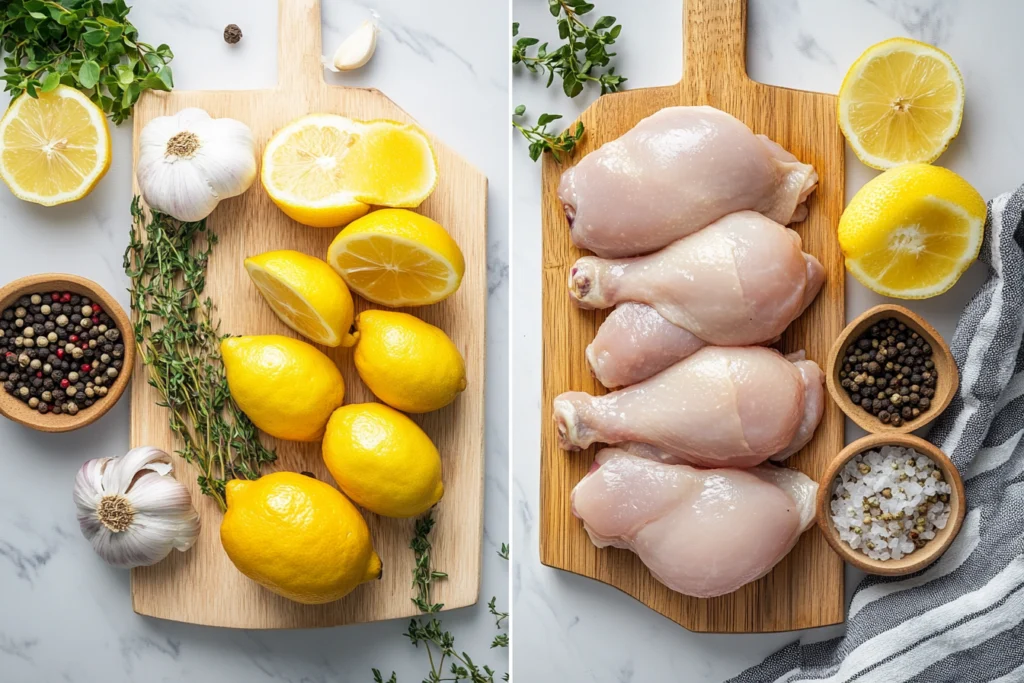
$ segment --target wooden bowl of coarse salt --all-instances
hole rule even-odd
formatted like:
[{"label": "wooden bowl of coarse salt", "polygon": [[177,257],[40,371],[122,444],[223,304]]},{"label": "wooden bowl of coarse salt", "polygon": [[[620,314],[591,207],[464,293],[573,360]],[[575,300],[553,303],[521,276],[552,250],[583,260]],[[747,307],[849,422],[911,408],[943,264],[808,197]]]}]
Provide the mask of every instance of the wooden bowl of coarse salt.
[{"label": "wooden bowl of coarse salt", "polygon": [[966,512],[966,504],[962,478],[949,458],[932,444],[912,434],[871,434],[850,444],[833,459],[819,483],[817,498],[817,523],[831,547],[847,562],[868,573],[891,576],[910,574],[922,570],[938,559],[950,545],[959,531]]}]

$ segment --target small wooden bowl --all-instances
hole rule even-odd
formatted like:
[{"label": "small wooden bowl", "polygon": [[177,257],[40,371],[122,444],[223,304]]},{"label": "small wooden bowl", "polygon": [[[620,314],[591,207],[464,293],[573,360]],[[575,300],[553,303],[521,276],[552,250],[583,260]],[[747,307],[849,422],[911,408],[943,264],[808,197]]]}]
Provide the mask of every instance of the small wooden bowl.
[{"label": "small wooden bowl", "polygon": [[[959,388],[959,373],[949,347],[935,329],[919,316],[904,307],[890,304],[883,304],[868,310],[849,324],[840,334],[830,351],[828,358],[827,387],[833,399],[848,417],[869,433],[890,434],[908,433],[927,425],[941,414],[949,404]],[[883,423],[872,414],[853,402],[840,383],[839,374],[845,349],[866,330],[878,322],[889,318],[895,318],[920,334],[932,348],[932,359],[938,372],[934,395],[929,410],[923,412],[917,418],[906,420],[898,427]]]},{"label": "small wooden bowl", "polygon": [[67,432],[86,426],[103,416],[119,399],[128,385],[135,363],[135,348],[133,327],[130,319],[115,299],[95,282],[70,274],[47,273],[25,277],[14,281],[0,288],[0,313],[22,296],[62,291],[86,296],[100,303],[104,310],[115,322],[122,335],[121,339],[124,346],[123,366],[115,382],[109,386],[107,395],[76,414],[41,414],[20,400],[12,396],[0,387],[0,414],[21,424],[43,432]]},{"label": "small wooden bowl", "polygon": [[[905,575],[919,571],[936,561],[952,543],[959,531],[966,513],[966,503],[962,478],[950,459],[940,450],[929,442],[910,434],[872,434],[855,441],[838,454],[829,465],[819,483],[816,503],[817,511],[817,523],[831,547],[847,562],[868,573],[889,576]],[[875,560],[852,548],[840,538],[832,520],[830,505],[836,478],[844,465],[855,455],[885,446],[911,448],[933,460],[952,489],[950,496],[951,513],[945,528],[937,531],[936,536],[924,546],[897,560]]]}]

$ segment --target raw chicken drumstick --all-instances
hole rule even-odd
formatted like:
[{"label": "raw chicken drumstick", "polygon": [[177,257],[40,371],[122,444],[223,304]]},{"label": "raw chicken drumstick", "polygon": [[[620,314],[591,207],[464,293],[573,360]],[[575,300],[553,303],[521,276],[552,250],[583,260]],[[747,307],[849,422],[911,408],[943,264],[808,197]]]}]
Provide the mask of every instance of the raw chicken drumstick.
[{"label": "raw chicken drumstick", "polygon": [[566,392],[555,398],[553,408],[561,447],[572,450],[585,448],[595,443],[617,444],[627,442],[647,443],[684,463],[707,467],[753,467],[769,459],[781,460],[799,450],[809,441],[820,420],[824,405],[822,372],[815,362],[804,360],[803,351],[786,358],[775,350],[761,347],[704,347],[684,360],[640,383],[599,397],[582,392]]},{"label": "raw chicken drumstick", "polygon": [[[707,344],[741,346],[771,342],[811,303],[825,281],[824,269],[814,257],[803,252],[798,234],[752,211],[733,213],[651,255],[614,261],[591,256],[579,259],[570,270],[569,291],[576,304],[584,308],[606,308],[626,301],[651,305],[659,315],[634,307],[614,312],[602,326],[586,354],[597,377],[607,387],[633,384]],[[665,321],[683,329],[688,335],[672,329]]]},{"label": "raw chicken drumstick", "polygon": [[818,183],[815,171],[765,136],[754,134],[744,123],[724,112],[708,106],[665,108],[640,122],[628,132],[591,153],[563,174],[558,192],[571,227],[571,236],[576,245],[607,258],[630,256],[651,252],[694,232],[732,212],[752,209],[784,225],[806,217],[804,201]]},{"label": "raw chicken drumstick", "polygon": [[698,470],[688,466],[666,464],[639,457],[616,448],[607,448],[598,453],[594,469],[577,484],[572,494],[574,514],[581,519],[593,543],[599,547],[613,546],[634,551],[656,579],[674,591],[697,597],[712,597],[729,593],[767,574],[793,547],[802,533],[814,522],[817,483],[798,471],[767,465],[745,470],[731,469]]}]

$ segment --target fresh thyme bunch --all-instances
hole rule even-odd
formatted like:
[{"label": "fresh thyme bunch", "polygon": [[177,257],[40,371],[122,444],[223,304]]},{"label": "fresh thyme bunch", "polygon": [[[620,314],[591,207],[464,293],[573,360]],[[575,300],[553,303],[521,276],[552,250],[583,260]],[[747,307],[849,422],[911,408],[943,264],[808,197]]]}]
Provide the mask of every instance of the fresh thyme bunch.
[{"label": "fresh thyme bunch", "polygon": [[[468,653],[455,650],[455,639],[451,632],[442,629],[441,623],[436,617],[427,620],[413,618],[405,635],[417,649],[422,644],[428,655],[430,669],[422,683],[460,682],[473,683],[495,683],[496,672],[488,666],[475,663]],[[416,560],[413,572],[414,603],[421,612],[428,614],[439,612],[443,607],[443,603],[431,603],[430,588],[435,581],[446,579],[448,574],[431,569],[431,543],[429,537],[435,523],[432,513],[428,513],[416,521],[414,535],[410,545]],[[488,603],[489,612],[495,619],[496,626],[500,631],[504,626],[509,614],[497,610],[495,596]],[[386,680],[380,670],[373,668],[373,683],[399,683],[395,672]],[[508,633],[499,633],[492,642],[491,648],[508,648]],[[509,557],[509,546],[503,543],[499,555],[507,561]],[[506,672],[499,680],[508,681],[510,676]]]},{"label": "fresh thyme bunch", "polygon": [[128,118],[141,93],[148,89],[169,91],[173,85],[172,71],[168,64],[174,56],[167,44],[155,47],[139,41],[137,29],[127,19],[130,9],[123,0],[0,0],[0,45],[5,53],[5,88],[14,98],[26,91],[32,98],[55,89],[61,84],[81,89],[118,125]]},{"label": "fresh thyme bunch", "polygon": [[276,454],[262,445],[254,425],[230,398],[219,347],[222,336],[214,319],[212,299],[203,296],[208,262],[217,241],[215,233],[208,231],[206,221],[182,222],[156,212],[148,220],[136,195],[131,206],[133,221],[129,244],[124,257],[124,267],[131,280],[131,306],[134,317],[134,338],[149,375],[149,383],[158,391],[169,412],[170,427],[181,442],[180,455],[199,469],[198,482],[203,493],[214,498],[222,509],[226,509],[225,485],[232,478],[258,479],[262,465],[276,460]]},{"label": "fresh thyme bunch", "polygon": [[[550,87],[557,76],[561,81],[563,91],[570,99],[579,96],[588,82],[600,85],[601,94],[618,91],[626,79],[608,67],[616,53],[608,51],[621,33],[621,27],[613,16],[601,16],[590,27],[580,18],[594,10],[594,5],[582,0],[548,0],[549,11],[557,21],[560,39],[564,41],[558,48],[548,51],[549,44],[528,36],[519,37],[519,22],[514,22],[512,26],[513,37],[517,38],[512,47],[512,65],[521,65],[533,74],[547,74],[546,87]],[[550,152],[557,161],[561,161],[560,153],[570,153],[585,132],[581,122],[557,135],[547,131],[547,124],[562,118],[556,114],[542,114],[535,125],[524,124],[515,119],[525,116],[525,106],[519,105],[514,111],[512,125],[529,143],[529,152],[532,160],[537,161],[545,151]]]}]

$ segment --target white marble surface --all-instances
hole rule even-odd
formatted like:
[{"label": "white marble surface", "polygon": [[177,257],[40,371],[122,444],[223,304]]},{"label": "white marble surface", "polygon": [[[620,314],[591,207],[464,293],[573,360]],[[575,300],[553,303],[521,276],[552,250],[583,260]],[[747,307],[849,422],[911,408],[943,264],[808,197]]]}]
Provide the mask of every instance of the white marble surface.
[{"label": "white marble surface", "polygon": [[[520,680],[580,682],[723,681],[799,636],[794,633],[730,636],[692,634],[609,586],[541,566],[538,559],[539,433],[541,419],[549,419],[548,406],[541,406],[541,241],[539,211],[539,167],[529,160],[522,139],[513,142],[513,356],[513,532],[516,555],[513,570],[515,671]],[[966,83],[967,105],[961,133],[938,163],[959,172],[988,199],[1024,181],[1020,158],[1024,145],[1018,121],[1024,100],[1017,79],[1024,61],[1018,48],[1024,4],[1006,0],[967,3],[950,0],[748,0],[747,69],[752,78],[774,85],[836,93],[848,66],[868,45],[901,34],[933,43],[950,53],[961,68]],[[619,72],[627,76],[631,88],[677,83],[682,74],[681,0],[597,0],[598,12],[618,16],[624,28],[617,45]],[[945,296],[909,305],[949,336],[960,310],[984,278],[983,268],[977,265]],[[513,78],[514,104],[525,103],[535,116],[545,110],[576,116],[595,95],[589,92],[573,101],[518,73]],[[523,34],[555,40],[557,36],[545,3],[534,0],[515,0],[512,19],[521,23]],[[847,312],[849,319],[882,300],[848,277]],[[847,151],[847,198],[875,174]],[[804,632],[805,639],[822,639],[841,634],[841,626]],[[859,578],[848,570],[848,588]],[[861,435],[848,425],[847,439]]]},{"label": "white marble surface", "polygon": [[[397,671],[401,682],[422,680],[427,656],[403,638],[404,621],[305,631],[238,631],[203,628],[139,617],[130,610],[128,573],[108,568],[97,559],[77,529],[71,495],[74,474],[85,459],[122,453],[128,445],[128,401],[124,400],[96,425],[68,435],[43,435],[0,419],[0,659],[0,681],[7,683],[81,683],[271,681],[318,683],[371,680],[370,667]],[[380,14],[382,27],[376,56],[366,68],[346,76],[329,74],[331,81],[380,89],[490,177],[486,515],[481,604],[442,616],[460,645],[505,672],[506,651],[487,651],[495,629],[484,604],[492,594],[507,605],[507,567],[494,551],[508,536],[507,366],[508,275],[507,52],[508,9],[498,1],[486,12],[476,0],[447,0],[442,3],[411,3],[404,0],[323,0],[324,44],[331,50],[373,10]],[[0,263],[0,282],[42,271],[65,270],[93,278],[128,304],[121,258],[127,242],[131,188],[131,127],[129,123],[114,131],[114,159],[110,172],[87,200],[49,210],[21,202],[0,187],[0,237],[7,259]],[[137,0],[131,16],[146,41],[171,45],[177,54],[172,66],[179,89],[267,88],[276,82],[276,4],[275,0]],[[243,27],[244,41],[229,48],[220,37],[224,26],[233,22]]]}]

